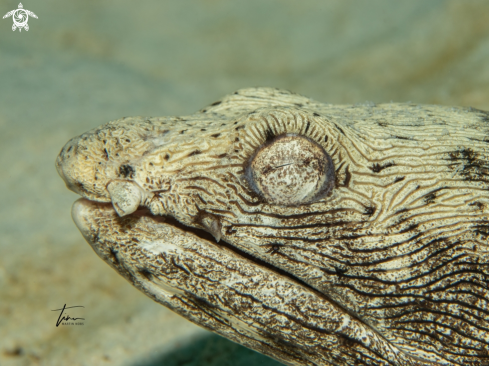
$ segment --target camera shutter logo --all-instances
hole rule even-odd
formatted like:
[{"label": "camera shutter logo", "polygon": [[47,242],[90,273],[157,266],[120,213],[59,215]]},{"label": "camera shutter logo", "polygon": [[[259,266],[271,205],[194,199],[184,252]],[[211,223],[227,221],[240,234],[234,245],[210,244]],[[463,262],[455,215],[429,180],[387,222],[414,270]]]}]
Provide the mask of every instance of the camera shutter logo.
[{"label": "camera shutter logo", "polygon": [[19,33],[23,27],[27,32],[29,30],[28,21],[29,16],[31,16],[37,19],[39,17],[32,12],[28,10],[24,9],[22,3],[19,3],[18,8],[9,12],[3,16],[3,19],[12,16],[13,20],[13,24],[12,29],[14,32],[18,27]]}]

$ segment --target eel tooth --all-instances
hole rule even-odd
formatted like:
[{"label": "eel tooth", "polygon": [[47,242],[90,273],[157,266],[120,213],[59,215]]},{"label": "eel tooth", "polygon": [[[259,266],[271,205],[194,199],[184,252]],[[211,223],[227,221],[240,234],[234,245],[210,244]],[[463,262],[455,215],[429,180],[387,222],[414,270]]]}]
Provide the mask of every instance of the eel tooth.
[{"label": "eel tooth", "polygon": [[219,242],[222,236],[221,229],[221,224],[219,218],[211,214],[203,214],[200,220],[201,225],[204,226],[205,230],[211,234],[216,240],[216,242]]}]

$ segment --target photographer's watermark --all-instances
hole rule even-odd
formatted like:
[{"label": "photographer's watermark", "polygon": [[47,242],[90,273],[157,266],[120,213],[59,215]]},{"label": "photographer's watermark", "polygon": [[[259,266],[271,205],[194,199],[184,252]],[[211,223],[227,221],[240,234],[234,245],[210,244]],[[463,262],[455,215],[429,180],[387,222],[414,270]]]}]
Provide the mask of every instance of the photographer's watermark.
[{"label": "photographer's watermark", "polygon": [[84,320],[86,319],[82,318],[76,317],[71,317],[67,314],[63,314],[66,309],[80,308],[84,308],[84,306],[75,306],[67,307],[64,303],[63,308],[59,309],[51,310],[52,311],[60,311],[60,313],[58,319],[56,323],[56,327],[57,327],[61,324],[62,325],[84,325],[83,319]]},{"label": "photographer's watermark", "polygon": [[3,16],[3,19],[12,16],[13,20],[13,24],[12,29],[14,32],[18,27],[19,33],[23,27],[27,32],[29,30],[28,21],[29,16],[33,17],[37,19],[39,17],[32,12],[28,10],[24,9],[22,3],[19,3],[18,8],[9,12]]}]

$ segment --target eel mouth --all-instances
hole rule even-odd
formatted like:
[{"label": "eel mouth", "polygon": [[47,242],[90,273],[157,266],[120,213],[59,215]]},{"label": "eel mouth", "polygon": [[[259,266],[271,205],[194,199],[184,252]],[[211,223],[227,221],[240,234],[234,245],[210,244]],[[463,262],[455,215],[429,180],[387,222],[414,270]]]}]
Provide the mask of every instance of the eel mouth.
[{"label": "eel mouth", "polygon": [[225,248],[244,260],[245,260],[289,279],[301,285],[301,286],[324,296],[326,296],[310,285],[286,271],[260,259],[232,245],[222,237],[217,241],[213,235],[205,230],[185,225],[180,222],[171,216],[166,216],[154,215],[148,208],[140,206],[137,210],[130,214],[121,217],[114,208],[112,202],[103,202],[91,200],[84,198],[80,198],[73,203],[71,214],[74,222],[86,240],[92,247],[99,254],[95,247],[99,246],[102,242],[107,242],[110,234],[100,229],[110,229],[112,233],[117,234],[113,236],[126,240],[126,244],[137,244],[138,240],[132,231],[134,227],[133,223],[137,223],[144,226],[147,230],[157,230],[168,226],[178,231],[180,235],[203,242],[207,245],[216,247]]},{"label": "eel mouth", "polygon": [[[319,290],[292,274],[244,251],[231,244],[223,238],[217,241],[214,235],[202,229],[188,226],[181,223],[171,216],[153,215],[148,208],[141,206],[131,214],[120,216],[111,202],[100,202],[81,198],[74,202],[72,209],[72,217],[76,225],[92,249],[106,262],[114,268],[113,256],[108,256],[102,253],[109,247],[111,252],[114,245],[135,247],[138,252],[152,248],[151,241],[165,241],[165,248],[178,246],[182,239],[197,243],[206,247],[223,251],[229,255],[229,260],[236,258],[253,266],[259,267],[266,272],[279,276],[326,301],[333,304],[351,317],[361,322],[368,324],[361,316],[354,311],[335,300],[326,293]],[[166,235],[158,235],[159,232],[168,232],[169,229],[177,236]],[[151,232],[153,238],[146,238],[141,232]],[[113,240],[120,241],[117,245]],[[370,328],[376,328],[371,323]],[[156,232],[156,239],[153,237]],[[119,272],[121,268],[116,268]]]},{"label": "eel mouth", "polygon": [[[234,246],[223,238],[217,241],[214,235],[202,229],[188,226],[181,223],[171,216],[154,215],[148,208],[141,206],[131,214],[120,216],[111,202],[100,202],[84,198],[80,198],[73,203],[71,214],[75,224],[97,255],[124,276],[119,265],[119,261],[124,262],[123,258],[115,260],[113,255],[107,256],[107,252],[114,253],[114,247],[118,247],[117,251],[125,247],[130,247],[140,253],[153,250],[153,242],[163,243],[165,249],[179,246],[182,241],[193,242],[202,246],[227,253],[228,259],[236,258],[269,273],[279,276],[309,292],[313,292],[317,296],[341,309],[355,319],[361,319],[358,315],[334,300],[329,296],[290,273],[258,258]],[[170,231],[174,235],[167,235]]]}]

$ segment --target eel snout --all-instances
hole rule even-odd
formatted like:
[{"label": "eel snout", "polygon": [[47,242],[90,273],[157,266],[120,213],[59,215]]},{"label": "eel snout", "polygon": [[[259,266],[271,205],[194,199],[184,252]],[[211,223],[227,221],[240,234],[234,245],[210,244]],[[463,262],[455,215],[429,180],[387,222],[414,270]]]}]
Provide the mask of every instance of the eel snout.
[{"label": "eel snout", "polygon": [[108,154],[114,150],[104,147],[108,140],[95,131],[86,133],[68,141],[59,154],[56,160],[56,168],[59,174],[66,184],[67,188],[83,197],[93,201],[102,202],[112,202],[114,208],[118,215],[123,216],[130,214],[137,210],[140,205],[144,206],[145,201],[153,197],[150,193],[139,185],[134,174],[134,170],[124,155],[130,153],[132,146],[125,146],[114,153],[111,159]]},{"label": "eel snout", "polygon": [[84,191],[83,184],[77,176],[73,174],[74,172],[73,168],[77,162],[77,153],[76,155],[77,147],[78,137],[73,138],[66,143],[57,157],[55,164],[58,173],[65,183],[68,189],[78,194],[83,195]]}]

